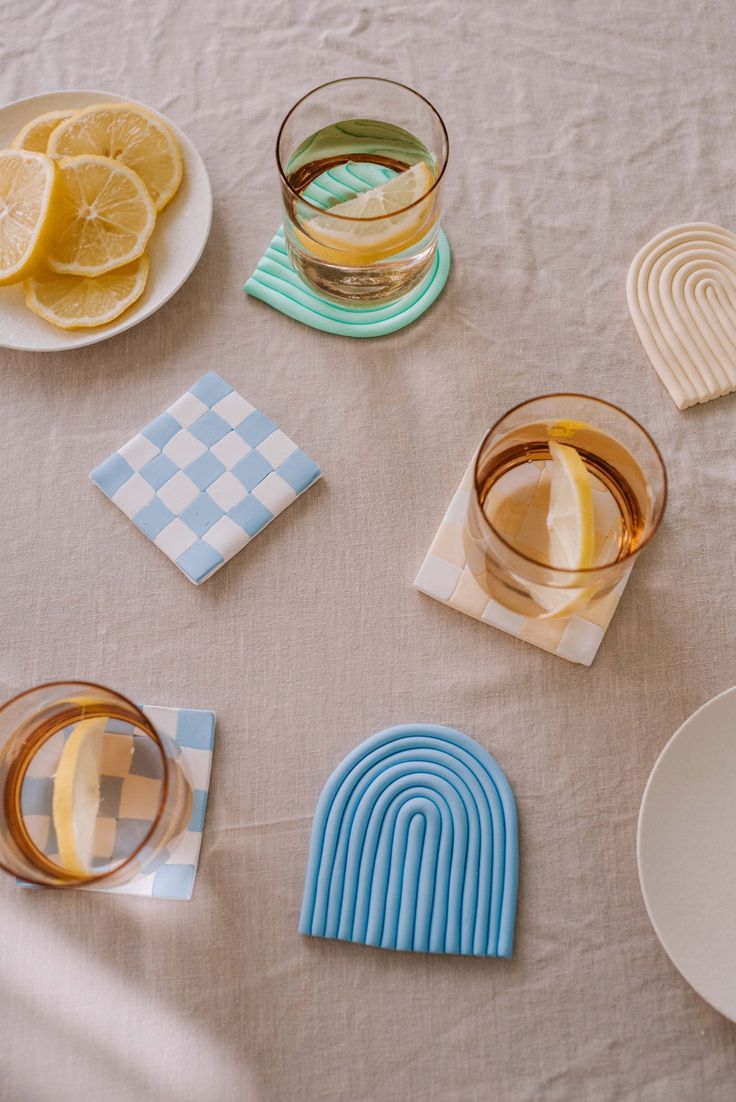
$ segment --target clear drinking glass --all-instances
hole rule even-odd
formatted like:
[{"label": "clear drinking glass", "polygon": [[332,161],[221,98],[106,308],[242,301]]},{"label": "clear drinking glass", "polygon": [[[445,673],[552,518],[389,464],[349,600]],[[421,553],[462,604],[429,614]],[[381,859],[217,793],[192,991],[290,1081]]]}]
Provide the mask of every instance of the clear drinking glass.
[{"label": "clear drinking glass", "polygon": [[399,83],[378,78],[356,77],[333,81],[309,92],[289,111],[279,131],[276,150],[284,207],[284,230],[289,257],[298,273],[320,294],[343,305],[378,306],[401,297],[428,276],[437,246],[443,181],[449,150],[446,128],[439,114],[423,96]]},{"label": "clear drinking glass", "polygon": [[[151,870],[165,857],[167,847],[189,823],[192,811],[192,790],[175,741],[156,730],[141,710],[120,694],[94,683],[68,681],[42,684],[12,698],[0,707],[0,868],[22,879],[50,887],[116,886]],[[79,852],[87,832],[91,859],[81,868]],[[73,822],[76,857],[69,859],[69,833]]]},{"label": "clear drinking glass", "polygon": [[[562,618],[603,601],[631,567],[637,555],[652,539],[662,518],[667,496],[666,469],[656,445],[640,424],[622,410],[602,400],[575,394],[555,394],[532,399],[507,412],[488,432],[477,451],[464,536],[468,566],[488,595],[509,610],[530,618]],[[549,445],[552,440],[575,448],[590,476],[595,530],[594,550],[589,567],[580,570],[551,564],[548,521],[553,463]]]}]

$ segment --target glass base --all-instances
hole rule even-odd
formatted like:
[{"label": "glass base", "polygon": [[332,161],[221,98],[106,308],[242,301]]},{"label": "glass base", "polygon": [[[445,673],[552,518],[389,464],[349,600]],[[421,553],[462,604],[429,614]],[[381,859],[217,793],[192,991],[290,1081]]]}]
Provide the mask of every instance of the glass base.
[{"label": "glass base", "polygon": [[289,258],[295,270],[308,286],[323,298],[338,305],[360,308],[374,308],[389,304],[402,298],[420,284],[430,273],[439,241],[435,235],[434,240],[422,250],[409,256],[404,256],[372,265],[350,267],[332,264],[318,259],[292,243],[288,238],[286,242]]}]

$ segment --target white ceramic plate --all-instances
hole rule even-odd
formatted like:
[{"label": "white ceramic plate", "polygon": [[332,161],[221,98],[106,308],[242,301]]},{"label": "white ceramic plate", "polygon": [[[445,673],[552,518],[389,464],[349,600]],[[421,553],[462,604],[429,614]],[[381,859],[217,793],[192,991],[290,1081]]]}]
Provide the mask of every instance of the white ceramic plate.
[{"label": "white ceramic plate", "polygon": [[711,700],[686,721],[663,750],[648,781],[641,806],[638,833],[638,860],[640,881],[649,916],[659,938],[676,968],[699,994],[726,1017],[736,1021],[736,686]]},{"label": "white ceramic plate", "polygon": [[[193,145],[172,121],[167,119],[179,142],[184,162],[183,180],[177,195],[159,216],[147,250],[150,260],[150,273],[146,289],[140,299],[117,320],[98,329],[60,330],[30,312],[25,306],[22,284],[0,289],[0,347],[31,351],[58,351],[97,343],[134,326],[157,310],[180,288],[197,264],[209,235],[212,212],[212,193],[204,163]],[[0,109],[0,148],[7,147],[21,128],[36,115],[66,107],[80,107],[99,102],[138,102],[126,96],[96,91],[60,91],[19,100]]]}]

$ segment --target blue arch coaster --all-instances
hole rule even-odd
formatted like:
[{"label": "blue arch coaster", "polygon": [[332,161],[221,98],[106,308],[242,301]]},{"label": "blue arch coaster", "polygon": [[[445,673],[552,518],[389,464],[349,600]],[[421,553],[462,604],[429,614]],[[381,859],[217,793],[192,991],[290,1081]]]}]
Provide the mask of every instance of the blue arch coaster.
[{"label": "blue arch coaster", "polygon": [[[431,270],[423,282],[401,299],[382,307],[369,308],[340,306],[321,297],[308,286],[295,271],[288,257],[283,230],[281,226],[243,288],[247,294],[262,301],[299,322],[322,331],[355,338],[377,337],[389,334],[409,325],[429,309],[444,288],[451,267],[451,250],[445,234],[440,230],[438,246]],[[326,208],[334,202],[347,199],[359,192],[384,183],[396,173],[390,170],[370,163],[341,166],[324,173],[306,189],[305,195],[311,202]]]},{"label": "blue arch coaster", "polygon": [[392,950],[498,957],[512,956],[519,869],[517,816],[514,796],[505,775],[493,757],[471,737],[447,727],[421,724],[392,727],[373,736],[354,749],[328,779],[315,812],[299,929],[302,934],[354,942]]}]

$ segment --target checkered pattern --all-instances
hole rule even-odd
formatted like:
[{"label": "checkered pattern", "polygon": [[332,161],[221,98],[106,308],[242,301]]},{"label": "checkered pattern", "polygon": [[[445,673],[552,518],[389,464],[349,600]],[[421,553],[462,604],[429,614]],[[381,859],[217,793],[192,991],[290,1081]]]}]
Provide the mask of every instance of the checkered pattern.
[{"label": "checkered pattern", "polygon": [[[146,869],[145,873],[118,887],[83,889],[170,899],[187,900],[191,898],[199,857],[209,788],[216,716],[213,711],[142,706],[142,710],[161,735],[168,736],[193,787],[193,811],[186,831]],[[142,735],[134,736],[132,725],[111,720],[105,731],[114,738],[103,739],[100,808],[95,836],[93,867],[104,868],[118,861],[131,852],[147,833],[157,808],[160,792],[160,779],[154,758],[145,752],[151,740]],[[34,843],[51,858],[58,857],[52,819],[53,777],[58,761],[58,753],[40,751],[34,759],[24,780],[21,797],[24,820]]]},{"label": "checkered pattern", "polygon": [[[545,620],[527,618],[505,608],[487,595],[467,566],[463,542],[463,535],[474,470],[474,459],[467,470],[413,584],[422,592],[464,613],[570,661],[588,666],[592,664],[628,580],[630,570],[606,597],[596,601],[589,607],[568,618]],[[523,520],[527,538],[533,542],[535,528],[542,527],[546,530],[546,511],[538,517],[533,507],[525,508]]]},{"label": "checkered pattern", "polygon": [[269,419],[249,403],[216,373],[210,371],[177,401],[92,472],[90,478],[191,581],[198,585],[210,577],[321,476],[318,466]]}]

